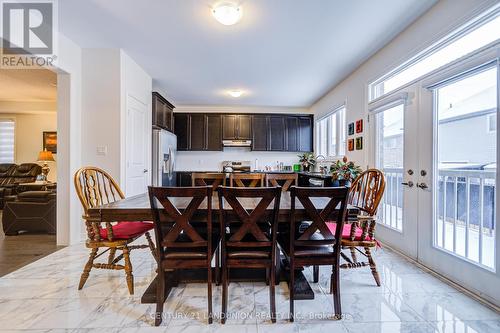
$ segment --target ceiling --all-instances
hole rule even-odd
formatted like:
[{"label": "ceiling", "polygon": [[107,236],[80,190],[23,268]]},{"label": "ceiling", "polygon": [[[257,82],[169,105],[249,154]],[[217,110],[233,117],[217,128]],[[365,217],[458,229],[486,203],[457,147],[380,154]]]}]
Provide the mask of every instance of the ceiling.
[{"label": "ceiling", "polygon": [[[292,107],[308,107],[316,101],[434,4],[438,0],[319,0],[301,1],[279,0],[239,0],[243,10],[243,19],[235,26],[224,26],[215,21],[209,10],[218,0],[150,0],[146,1],[128,0],[67,0],[59,2],[59,30],[83,47],[122,48],[154,78],[154,86],[164,91],[174,104],[279,106]],[[236,100],[226,94],[229,89],[241,89],[245,94]]]},{"label": "ceiling", "polygon": [[57,81],[57,76],[55,73],[45,69],[4,69],[0,71],[0,102],[55,102],[57,98],[57,89],[56,85]]}]

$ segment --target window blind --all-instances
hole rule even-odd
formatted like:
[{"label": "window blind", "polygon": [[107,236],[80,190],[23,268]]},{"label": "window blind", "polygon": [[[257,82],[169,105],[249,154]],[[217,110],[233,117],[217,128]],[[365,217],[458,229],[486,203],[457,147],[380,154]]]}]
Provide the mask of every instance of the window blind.
[{"label": "window blind", "polygon": [[14,136],[15,124],[14,120],[6,119],[0,119],[0,163],[14,163]]}]

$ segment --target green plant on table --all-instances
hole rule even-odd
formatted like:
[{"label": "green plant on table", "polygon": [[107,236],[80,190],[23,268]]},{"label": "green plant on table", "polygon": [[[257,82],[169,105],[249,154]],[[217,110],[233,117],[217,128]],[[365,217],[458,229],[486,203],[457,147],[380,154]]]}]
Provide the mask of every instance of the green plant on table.
[{"label": "green plant on table", "polygon": [[298,155],[300,164],[302,165],[305,170],[308,170],[311,166],[315,166],[316,164],[316,156],[311,152],[307,152],[300,155]]},{"label": "green plant on table", "polygon": [[362,171],[361,167],[353,162],[348,160],[345,155],[342,160],[337,161],[330,166],[330,171],[333,180],[340,180],[351,181],[357,178]]}]

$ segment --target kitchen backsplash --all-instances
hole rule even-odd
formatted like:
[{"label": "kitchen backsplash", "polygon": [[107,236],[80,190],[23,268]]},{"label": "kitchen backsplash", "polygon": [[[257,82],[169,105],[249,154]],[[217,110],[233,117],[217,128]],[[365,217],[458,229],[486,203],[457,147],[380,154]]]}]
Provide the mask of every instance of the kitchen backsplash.
[{"label": "kitchen backsplash", "polygon": [[258,168],[260,169],[264,169],[266,165],[274,167],[276,166],[276,162],[283,162],[284,165],[290,165],[297,164],[299,160],[298,155],[300,153],[280,152],[259,152],[251,151],[247,148],[238,148],[225,148],[224,151],[207,152],[199,151],[178,151],[177,153],[175,169],[177,171],[221,171],[221,165],[222,161],[251,161],[252,169],[255,169],[255,163],[257,158]]}]

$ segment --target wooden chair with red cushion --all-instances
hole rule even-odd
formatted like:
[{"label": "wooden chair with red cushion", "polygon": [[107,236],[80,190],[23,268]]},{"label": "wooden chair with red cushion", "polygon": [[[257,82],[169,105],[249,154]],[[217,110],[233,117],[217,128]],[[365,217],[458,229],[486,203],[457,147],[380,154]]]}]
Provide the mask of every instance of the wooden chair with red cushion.
[{"label": "wooden chair with red cushion", "polygon": [[[150,236],[149,231],[153,229],[153,223],[140,221],[132,222],[106,221],[108,222],[93,221],[87,216],[88,209],[110,203],[126,198],[118,185],[110,175],[102,169],[95,167],[83,167],[76,172],[74,178],[74,182],[77,194],[82,204],[84,212],[83,218],[85,219],[87,234],[86,246],[91,249],[91,253],[82,273],[78,289],[82,289],[87,279],[92,268],[119,270],[125,270],[128,289],[130,294],[134,293],[132,265],[130,259],[130,251],[134,249],[149,248],[155,256],[155,247]],[[128,245],[143,235],[147,237],[148,245]],[[96,258],[106,253],[108,250],[109,252],[107,263],[93,263]],[[123,251],[119,256],[115,256],[117,250]],[[123,265],[118,263],[121,259],[125,260]],[[104,250],[99,253],[100,248]]]},{"label": "wooden chair with red cushion", "polygon": [[[378,287],[381,285],[379,276],[376,265],[371,253],[371,249],[379,245],[375,238],[376,214],[385,189],[385,178],[382,172],[376,169],[368,169],[359,175],[353,182],[349,191],[348,204],[353,207],[359,209],[360,213],[353,221],[347,221],[343,228],[342,235],[342,249],[349,248],[351,257],[350,258],[344,253],[340,253],[346,262],[339,267],[343,268],[356,268],[369,266]],[[358,261],[357,252],[367,258],[367,261]],[[333,223],[328,223],[330,230],[335,230],[337,224]]]}]

